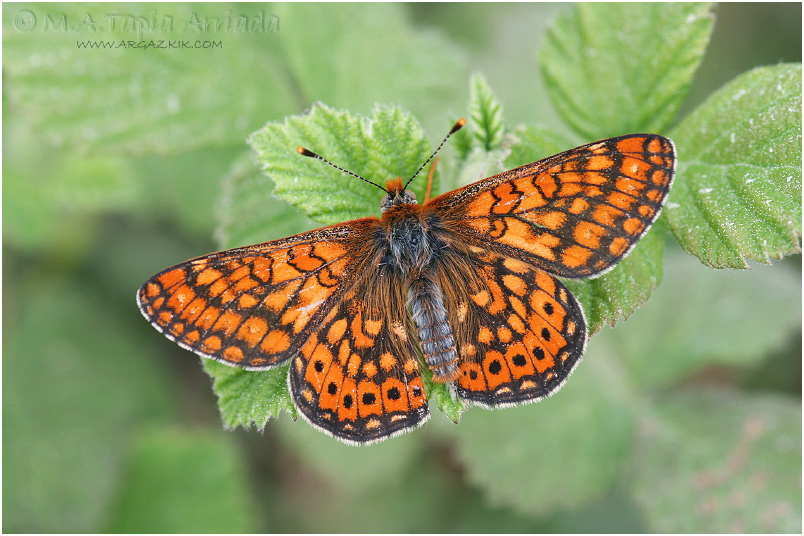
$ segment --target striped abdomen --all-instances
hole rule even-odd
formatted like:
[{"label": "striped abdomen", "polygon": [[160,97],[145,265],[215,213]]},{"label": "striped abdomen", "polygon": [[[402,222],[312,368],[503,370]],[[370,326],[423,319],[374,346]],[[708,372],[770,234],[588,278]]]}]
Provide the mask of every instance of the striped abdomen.
[{"label": "striped abdomen", "polygon": [[458,357],[452,331],[447,319],[447,312],[444,302],[442,291],[436,283],[427,278],[418,278],[410,281],[408,291],[408,301],[412,317],[416,326],[420,345],[426,362],[434,375],[434,381],[442,383],[455,380],[458,374]]}]

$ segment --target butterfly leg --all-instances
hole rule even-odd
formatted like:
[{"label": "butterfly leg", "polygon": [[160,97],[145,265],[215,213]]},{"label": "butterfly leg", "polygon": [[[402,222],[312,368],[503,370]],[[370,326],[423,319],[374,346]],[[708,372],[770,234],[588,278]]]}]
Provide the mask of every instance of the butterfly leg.
[{"label": "butterfly leg", "polygon": [[430,171],[428,175],[428,181],[427,188],[424,200],[424,204],[428,202],[431,196],[432,188],[432,184],[435,171],[439,158],[435,158],[431,167]]}]

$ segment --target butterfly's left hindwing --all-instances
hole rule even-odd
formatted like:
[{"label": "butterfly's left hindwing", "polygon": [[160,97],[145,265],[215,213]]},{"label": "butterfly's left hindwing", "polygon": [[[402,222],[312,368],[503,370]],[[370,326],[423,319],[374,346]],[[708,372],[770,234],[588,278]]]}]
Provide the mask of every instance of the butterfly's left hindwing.
[{"label": "butterfly's left hindwing", "polygon": [[414,342],[405,304],[404,281],[399,273],[381,265],[375,270],[366,270],[355,282],[291,362],[289,382],[296,406],[307,420],[327,433],[349,443],[372,443],[417,427],[430,418]]}]

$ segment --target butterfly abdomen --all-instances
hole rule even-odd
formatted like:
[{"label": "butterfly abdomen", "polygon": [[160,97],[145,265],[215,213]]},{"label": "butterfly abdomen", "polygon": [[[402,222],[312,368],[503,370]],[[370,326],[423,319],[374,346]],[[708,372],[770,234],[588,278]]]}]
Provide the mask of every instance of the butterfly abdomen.
[{"label": "butterfly abdomen", "polygon": [[442,383],[455,380],[458,374],[458,356],[452,330],[449,324],[443,294],[438,284],[426,277],[422,277],[409,281],[408,294],[408,304],[411,312],[411,316],[416,326],[420,346],[428,367],[433,371],[434,381]]}]

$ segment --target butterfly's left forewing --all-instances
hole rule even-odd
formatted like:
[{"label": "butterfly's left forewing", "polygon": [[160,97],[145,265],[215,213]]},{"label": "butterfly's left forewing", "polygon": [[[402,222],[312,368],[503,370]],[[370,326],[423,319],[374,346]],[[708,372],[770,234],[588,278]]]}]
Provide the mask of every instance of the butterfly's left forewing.
[{"label": "butterfly's left forewing", "polygon": [[138,291],[137,300],[143,314],[152,325],[172,340],[204,357],[215,359],[229,365],[255,370],[271,368],[295,355],[304,343],[318,327],[318,322],[340,302],[342,292],[350,286],[360,266],[364,266],[365,247],[376,219],[366,218],[303,233],[281,240],[211,254],[184,262],[153,276]]}]

